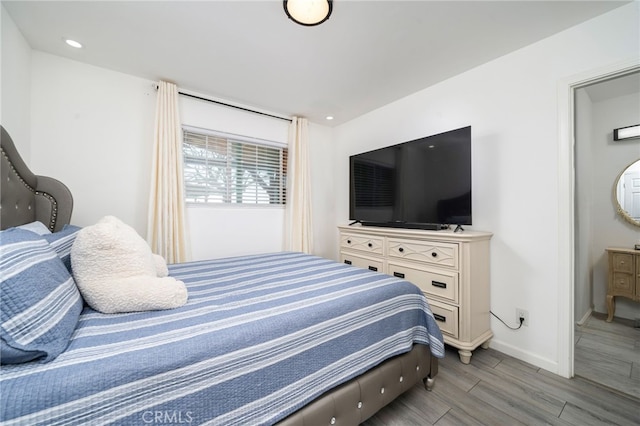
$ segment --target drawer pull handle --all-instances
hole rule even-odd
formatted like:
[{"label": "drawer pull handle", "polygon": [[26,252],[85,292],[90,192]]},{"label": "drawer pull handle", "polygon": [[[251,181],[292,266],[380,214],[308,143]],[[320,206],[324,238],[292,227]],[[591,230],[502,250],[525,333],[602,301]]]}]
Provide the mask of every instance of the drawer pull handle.
[{"label": "drawer pull handle", "polygon": [[347,244],[351,244],[351,240],[347,240]]},{"label": "drawer pull handle", "polygon": [[435,319],[436,320],[442,322],[446,322],[446,317],[445,317],[441,315],[437,314],[434,313],[433,315]]},{"label": "drawer pull handle", "polygon": [[403,251],[405,250],[401,247],[397,250],[401,253],[405,252]]},{"label": "drawer pull handle", "polygon": [[446,289],[447,285],[446,283],[436,281],[432,281],[432,286],[438,287],[441,288]]},{"label": "drawer pull handle", "polygon": [[405,274],[403,273],[398,272],[394,272],[393,276],[400,278],[405,278]]},{"label": "drawer pull handle", "polygon": [[378,268],[373,266],[369,266],[368,269],[372,271],[378,271]]},{"label": "drawer pull handle", "polygon": [[431,253],[432,257],[435,257],[433,258],[437,257],[437,253],[436,252],[433,252]]},{"label": "drawer pull handle", "polygon": [[352,261],[348,260],[346,260],[345,258],[344,263],[348,265],[352,265]]},{"label": "drawer pull handle", "polygon": [[368,247],[371,248],[372,247],[372,243],[368,243]]}]

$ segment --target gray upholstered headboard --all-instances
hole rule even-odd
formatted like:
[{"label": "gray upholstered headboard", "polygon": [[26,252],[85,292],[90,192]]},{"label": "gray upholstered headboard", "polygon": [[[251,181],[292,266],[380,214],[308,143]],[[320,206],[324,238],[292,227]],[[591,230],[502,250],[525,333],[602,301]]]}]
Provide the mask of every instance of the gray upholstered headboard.
[{"label": "gray upholstered headboard", "polygon": [[0,224],[0,228],[4,229],[32,222],[37,220],[46,225],[52,232],[57,231],[70,222],[73,206],[73,198],[71,192],[64,184],[57,180],[49,177],[35,175],[26,165],[19,154],[10,136],[1,125],[1,151]]}]

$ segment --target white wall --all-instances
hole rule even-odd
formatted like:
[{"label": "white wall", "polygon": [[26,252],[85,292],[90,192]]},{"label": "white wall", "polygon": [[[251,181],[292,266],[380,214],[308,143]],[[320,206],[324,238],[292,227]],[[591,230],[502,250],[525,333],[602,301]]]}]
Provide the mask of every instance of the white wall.
[{"label": "white wall", "polygon": [[31,48],[3,6],[0,5],[1,25],[1,63],[0,70],[1,74],[0,93],[1,102],[0,107],[0,123],[7,130],[24,160],[28,164],[31,156],[30,143],[30,103],[31,83],[30,79],[31,61]]},{"label": "white wall", "polygon": [[147,211],[152,153],[155,94],[151,81],[66,59],[38,51],[32,53],[31,168],[39,174],[52,176],[64,182],[70,189],[74,197],[72,223],[82,226],[91,225],[105,215],[115,215],[132,226],[142,235],[146,235]]},{"label": "white wall", "polygon": [[575,285],[574,290],[575,300],[574,321],[580,321],[590,312],[593,305],[593,293],[592,284],[593,270],[591,261],[592,257],[592,244],[591,240],[592,222],[592,198],[593,176],[591,172],[593,163],[592,142],[592,103],[586,89],[582,88],[575,91],[575,138],[577,147],[575,151],[575,193],[576,201],[575,208],[576,212],[575,217]]},{"label": "white wall", "polygon": [[318,124],[310,123],[309,131],[310,137],[311,185],[313,235],[313,253],[320,256],[337,260],[336,249],[338,245],[338,239],[336,230],[335,215],[336,202],[335,181],[334,147],[332,143],[333,137],[333,129]]},{"label": "white wall", "polygon": [[[639,123],[640,113],[640,97],[636,93],[599,102],[593,103],[591,124],[593,141],[592,145],[593,157],[590,170],[592,174],[592,202],[591,206],[592,214],[591,241],[592,249],[591,263],[593,270],[593,295],[594,311],[603,313],[607,312],[605,301],[608,277],[608,260],[605,251],[606,247],[625,247],[632,248],[640,239],[640,228],[633,226],[617,214],[613,199],[614,184],[619,174],[631,163],[640,158],[640,141],[634,140],[613,142],[612,129]],[[617,296],[615,316],[630,319],[640,318],[640,304]]]},{"label": "white wall", "polygon": [[348,217],[348,156],[354,153],[470,125],[473,133],[473,189],[474,229],[492,231],[494,235],[491,245],[491,309],[498,315],[515,325],[515,308],[527,309],[530,315],[530,325],[516,332],[508,329],[492,318],[493,347],[551,371],[558,371],[559,346],[558,313],[571,307],[558,305],[558,286],[568,284],[558,282],[558,216],[559,212],[558,171],[558,86],[560,81],[579,73],[637,57],[640,51],[638,28],[640,3],[635,2],[395,102],[334,129],[336,210],[335,224],[345,223]]}]

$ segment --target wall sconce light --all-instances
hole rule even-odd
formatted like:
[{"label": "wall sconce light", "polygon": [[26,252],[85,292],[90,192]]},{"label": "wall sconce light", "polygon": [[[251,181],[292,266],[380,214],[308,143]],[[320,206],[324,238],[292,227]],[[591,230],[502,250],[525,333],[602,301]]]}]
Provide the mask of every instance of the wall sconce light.
[{"label": "wall sconce light", "polygon": [[614,141],[618,141],[623,140],[634,138],[640,138],[640,125],[632,125],[634,126],[629,126],[621,128],[614,129],[613,134]]},{"label": "wall sconce light", "polygon": [[332,0],[283,0],[283,5],[285,12],[290,19],[299,24],[305,26],[313,26],[318,25],[326,21],[330,16],[332,12]]}]

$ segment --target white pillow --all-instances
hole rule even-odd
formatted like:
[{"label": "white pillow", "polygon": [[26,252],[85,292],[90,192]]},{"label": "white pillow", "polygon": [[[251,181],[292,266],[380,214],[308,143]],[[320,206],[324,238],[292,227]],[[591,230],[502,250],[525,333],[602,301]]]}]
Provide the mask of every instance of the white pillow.
[{"label": "white pillow", "polygon": [[149,246],[137,233],[134,229],[113,216],[106,216],[94,225],[86,227],[79,231],[71,250],[72,269],[76,283],[84,299],[93,309],[105,313],[116,313],[176,308],[185,304],[187,300],[187,291],[183,282],[167,276],[167,268],[165,260],[160,256],[153,254]]}]

